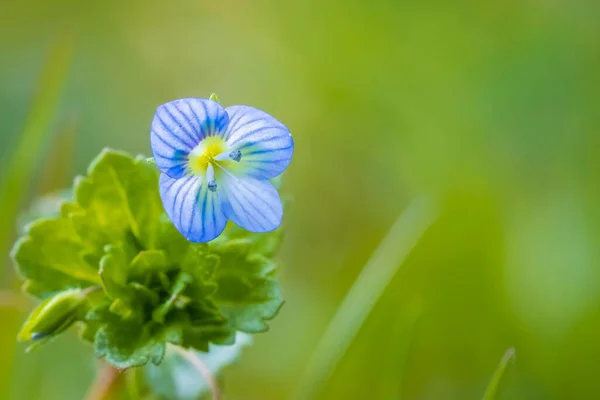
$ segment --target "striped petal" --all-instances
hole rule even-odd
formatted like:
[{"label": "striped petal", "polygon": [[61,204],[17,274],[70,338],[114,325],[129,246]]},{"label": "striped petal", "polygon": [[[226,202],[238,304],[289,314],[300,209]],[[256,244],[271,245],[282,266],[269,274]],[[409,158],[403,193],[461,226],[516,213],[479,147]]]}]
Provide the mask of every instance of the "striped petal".
[{"label": "striped petal", "polygon": [[283,212],[281,200],[274,186],[267,180],[259,180],[248,177],[239,178],[226,174],[221,174],[219,181],[219,189],[222,193],[224,198],[223,209],[227,218],[231,219],[234,223],[247,230],[254,232],[267,232],[276,229],[281,223]]},{"label": "striped petal", "polygon": [[203,178],[198,176],[190,176],[179,179],[174,179],[163,173],[160,177],[160,193],[166,213],[182,235],[191,242],[207,242],[219,236],[225,228],[227,220],[221,206],[222,202],[219,193],[208,190],[207,185],[203,183]]},{"label": "striped petal", "polygon": [[272,178],[282,173],[290,163],[294,148],[294,141],[287,127],[270,115],[250,106],[239,105],[226,108],[230,121],[227,128],[226,139],[231,151],[241,151],[241,160],[234,168],[237,175],[249,176],[260,179]]},{"label": "striped petal", "polygon": [[217,102],[207,99],[185,98],[166,103],[158,107],[151,125],[151,147],[158,168],[164,173],[174,178],[180,178],[185,175],[188,155],[199,143],[204,137],[225,134],[229,119],[228,115],[223,108]]}]

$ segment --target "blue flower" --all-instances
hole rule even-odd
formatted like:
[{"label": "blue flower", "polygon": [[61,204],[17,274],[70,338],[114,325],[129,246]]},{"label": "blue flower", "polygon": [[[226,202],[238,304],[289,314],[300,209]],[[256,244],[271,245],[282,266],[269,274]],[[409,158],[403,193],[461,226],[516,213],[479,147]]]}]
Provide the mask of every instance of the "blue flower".
[{"label": "blue flower", "polygon": [[158,107],[151,126],[151,145],[156,164],[160,170],[160,194],[167,214],[182,235],[192,242],[207,242],[219,236],[229,220],[252,232],[266,232],[274,230],[280,225],[283,213],[281,201],[276,189],[269,180],[281,174],[288,166],[292,158],[294,143],[288,128],[269,114],[252,107],[240,105],[223,108],[218,102],[208,99],[186,98],[169,102]]}]

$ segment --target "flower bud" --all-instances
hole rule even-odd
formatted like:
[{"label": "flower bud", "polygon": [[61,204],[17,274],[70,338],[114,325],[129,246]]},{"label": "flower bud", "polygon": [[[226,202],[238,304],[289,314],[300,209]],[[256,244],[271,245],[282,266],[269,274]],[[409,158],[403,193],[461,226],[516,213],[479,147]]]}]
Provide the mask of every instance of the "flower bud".
[{"label": "flower bud", "polygon": [[17,337],[19,341],[24,341],[41,339],[50,337],[58,334],[69,328],[76,319],[80,306],[84,303],[86,296],[86,292],[79,289],[71,289],[59,293],[52,297],[45,300],[32,311]]}]

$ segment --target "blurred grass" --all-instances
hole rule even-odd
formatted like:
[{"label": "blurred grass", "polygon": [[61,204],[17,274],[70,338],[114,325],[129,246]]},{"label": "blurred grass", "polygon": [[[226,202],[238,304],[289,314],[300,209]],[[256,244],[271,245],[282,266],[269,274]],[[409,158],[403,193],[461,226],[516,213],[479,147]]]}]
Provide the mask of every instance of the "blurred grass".
[{"label": "blurred grass", "polygon": [[73,165],[73,157],[78,127],[74,119],[64,121],[60,123],[51,145],[51,149],[45,162],[46,167],[40,172],[37,186],[35,192],[39,195],[51,193],[70,187],[72,182]]},{"label": "blurred grass", "polygon": [[56,116],[58,106],[68,75],[68,71],[71,61],[72,48],[71,37],[64,35],[57,39],[50,50],[38,82],[37,92],[32,101],[29,113],[19,137],[19,141],[9,161],[3,168],[0,190],[0,241],[5,251],[15,232],[15,217],[23,206],[24,201],[34,179],[36,170],[39,166],[42,155],[43,146],[46,141],[50,126]]},{"label": "blurred grass", "polygon": [[[55,40],[49,52],[39,78],[37,90],[30,107],[29,113],[19,137],[19,141],[9,161],[3,168],[2,178],[0,182],[0,246],[6,253],[15,234],[17,217],[23,207],[36,175],[36,171],[44,157],[43,152],[51,124],[57,113],[59,101],[65,85],[71,60],[72,48],[71,37],[64,35]],[[9,398],[14,383],[12,370],[16,343],[16,335],[23,310],[15,306],[23,302],[10,305],[2,311],[3,328],[0,334],[0,358],[4,361],[0,367],[0,398]],[[7,277],[14,275],[6,268],[2,268],[2,288],[7,288],[7,293],[13,292],[18,285],[8,283]]]},{"label": "blurred grass", "polygon": [[343,357],[358,331],[402,264],[404,260],[423,234],[435,220],[437,211],[429,198],[421,197],[414,200],[400,216],[391,228],[361,272],[338,308],[335,315],[315,348],[307,366],[305,375],[300,377],[297,391],[294,398],[300,400],[317,398],[322,387],[330,378],[339,362]]}]

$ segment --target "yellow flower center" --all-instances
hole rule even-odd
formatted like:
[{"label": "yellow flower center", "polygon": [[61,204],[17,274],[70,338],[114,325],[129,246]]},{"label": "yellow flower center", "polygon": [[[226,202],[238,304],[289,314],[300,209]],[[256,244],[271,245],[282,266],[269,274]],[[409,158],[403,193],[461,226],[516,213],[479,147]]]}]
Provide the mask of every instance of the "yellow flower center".
[{"label": "yellow flower center", "polygon": [[204,176],[208,168],[209,164],[215,164],[215,157],[223,153],[227,150],[227,145],[224,139],[218,136],[210,136],[202,140],[192,151],[189,155],[188,165],[188,169],[193,175]]}]

